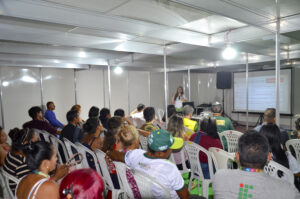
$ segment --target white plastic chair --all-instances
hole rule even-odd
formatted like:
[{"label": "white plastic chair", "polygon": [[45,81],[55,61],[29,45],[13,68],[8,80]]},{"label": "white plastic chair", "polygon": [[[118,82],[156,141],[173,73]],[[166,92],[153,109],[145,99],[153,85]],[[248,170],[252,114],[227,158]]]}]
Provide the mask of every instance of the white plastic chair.
[{"label": "white plastic chair", "polygon": [[42,130],[37,129],[33,129],[35,133],[36,132],[38,134],[39,140],[43,140],[47,142],[50,142],[49,137],[50,133],[47,132]]},{"label": "white plastic chair", "polygon": [[[208,198],[208,194],[209,186],[212,182],[212,178],[214,174],[213,169],[213,165],[212,158],[209,151],[197,144],[193,142],[188,141],[187,143],[186,141],[185,147],[188,153],[189,159],[191,166],[191,177],[190,177],[188,189],[191,191],[193,179],[197,179],[198,181],[197,188],[198,186],[198,193],[200,193],[199,190],[199,180],[203,181],[202,182],[202,196]],[[199,152],[203,152],[207,156],[209,169],[210,179],[205,179],[202,170],[199,157]]]},{"label": "white plastic chair", "polygon": [[100,175],[101,174],[103,178],[106,183],[107,186],[106,186],[108,190],[115,190],[115,188],[112,181],[108,168],[107,163],[106,164],[105,158],[106,154],[102,151],[98,149],[95,149],[95,153],[99,161],[100,169],[101,167],[101,171]]},{"label": "white plastic chair", "polygon": [[139,136],[140,145],[141,149],[145,150],[146,152],[148,149],[148,144],[147,140],[148,138],[142,135]]},{"label": "white plastic chair", "polygon": [[87,157],[87,153],[91,155],[93,159],[95,166],[96,170],[100,175],[101,173],[99,165],[99,162],[94,152],[95,151],[93,151],[81,144],[81,143],[78,142],[76,143],[75,144],[79,153],[81,153],[83,156],[82,164],[83,168],[90,168]]},{"label": "white plastic chair", "polygon": [[298,164],[300,164],[300,139],[291,139],[286,142],[286,148],[292,153],[291,147],[293,150],[294,148],[294,150]]},{"label": "white plastic chair", "polygon": [[229,161],[235,161],[235,155],[234,153],[230,153],[223,150],[219,148],[214,147],[210,147],[209,150],[213,159],[215,164],[216,170],[223,169],[228,169],[228,164],[232,162]]},{"label": "white plastic chair", "polygon": [[[182,168],[183,169],[179,170],[181,173],[185,173],[190,172],[190,170],[187,166],[186,164],[186,160],[185,153],[187,154],[187,152],[185,148],[184,147],[179,151],[181,160]],[[174,153],[172,152],[170,156],[169,160],[175,164],[176,164],[174,157]],[[188,158],[187,159],[188,161]]]},{"label": "white plastic chair", "polygon": [[[64,143],[69,157],[72,157],[75,153],[79,152],[76,145],[70,141],[66,138],[63,138],[63,141]],[[82,161],[80,164],[76,164],[74,167],[77,169],[85,168],[83,166],[83,165]]]},{"label": "white plastic chair", "polygon": [[136,128],[140,128],[144,123],[145,125],[145,121],[139,118],[133,118],[133,123]]},{"label": "white plastic chair", "polygon": [[159,120],[160,121],[162,121],[162,119],[164,115],[164,110],[159,108],[158,107],[156,112]]},{"label": "white plastic chair", "polygon": [[15,198],[15,196],[11,190],[9,185],[9,181],[12,181],[17,184],[21,181],[8,173],[1,167],[1,169],[2,177],[1,177],[5,186],[5,190],[4,188],[3,191],[4,196],[10,196],[8,197],[12,199]]},{"label": "white plastic chair", "polygon": [[132,190],[127,180],[126,171],[128,168],[133,175],[139,189],[142,198],[154,198],[152,188],[154,186],[160,187],[159,188],[164,191],[164,197],[162,198],[171,198],[170,195],[170,191],[163,185],[158,182],[152,177],[139,171],[130,169],[127,165],[121,162],[114,162],[115,166],[116,166],[118,178],[122,188],[126,193],[129,198],[134,198]]},{"label": "white plastic chair", "polygon": [[[294,174],[289,169],[285,167],[280,164],[279,164],[274,161],[270,160],[270,161],[264,168],[264,172],[275,178],[288,181],[289,183],[294,184]],[[278,175],[278,171],[282,171],[283,172],[283,176],[279,177]]]},{"label": "white plastic chair", "polygon": [[224,136],[227,142],[227,146],[228,152],[232,153],[237,152],[238,146],[238,141],[240,137],[241,136],[244,134],[238,131],[230,130],[226,130],[228,131],[224,131],[220,133],[219,132],[220,139],[224,149],[226,149],[225,144],[223,138]]},{"label": "white plastic chair", "polygon": [[50,134],[48,138],[49,138],[50,144],[51,142],[53,146],[57,149],[57,153],[59,158],[59,162],[62,164],[65,163],[62,158],[62,154],[61,156],[59,149],[59,146],[61,146],[62,150],[62,152],[66,160],[68,159],[68,154],[65,146],[64,143],[55,136]]}]

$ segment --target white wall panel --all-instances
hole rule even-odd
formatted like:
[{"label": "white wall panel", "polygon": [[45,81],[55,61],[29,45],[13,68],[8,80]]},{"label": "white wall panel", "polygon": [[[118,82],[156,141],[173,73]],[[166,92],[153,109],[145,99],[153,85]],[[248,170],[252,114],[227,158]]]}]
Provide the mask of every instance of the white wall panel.
[{"label": "white wall panel", "polygon": [[128,71],[123,71],[123,73],[118,75],[113,72],[113,69],[111,72],[111,113],[113,116],[113,112],[117,109],[120,108],[124,110],[126,115],[127,115],[129,111],[128,110]]},{"label": "white wall panel", "polygon": [[130,112],[134,110],[137,106],[137,105],[141,103],[147,105],[145,106],[149,106],[150,104],[150,91],[149,82],[150,74],[149,72],[135,71],[130,71],[128,72],[129,84],[129,102],[130,100],[129,106],[129,110]]},{"label": "white wall panel", "polygon": [[77,82],[77,98],[78,104],[80,104],[82,108],[81,118],[82,117],[85,121],[88,117],[88,114],[89,110],[92,106],[96,106],[100,109],[104,107],[104,99],[103,78],[103,70],[93,69],[89,70],[81,70],[76,72]]},{"label": "white wall panel", "polygon": [[7,132],[11,129],[15,127],[22,128],[22,124],[32,119],[28,116],[28,110],[33,106],[41,106],[41,102],[39,74],[39,68],[31,68],[9,67],[1,67],[1,71],[3,90],[3,98],[4,116],[5,128]]},{"label": "white wall panel", "polygon": [[150,87],[150,102],[152,107],[164,109],[165,108],[164,93],[164,75],[163,73],[159,73],[151,72],[150,75],[151,86]]},{"label": "white wall panel", "polygon": [[191,70],[190,76],[191,80],[190,79],[191,85],[190,84],[191,88],[191,101],[194,101],[194,105],[196,106],[199,105],[198,84],[198,75],[197,73],[193,73]]},{"label": "white wall panel", "polygon": [[66,115],[66,114],[75,103],[74,77],[74,70],[72,69],[58,69],[44,68],[42,69],[43,79],[43,91],[44,105],[45,103],[46,105],[47,101],[52,101],[56,104],[56,108],[54,111],[58,120],[64,124],[67,124]]}]

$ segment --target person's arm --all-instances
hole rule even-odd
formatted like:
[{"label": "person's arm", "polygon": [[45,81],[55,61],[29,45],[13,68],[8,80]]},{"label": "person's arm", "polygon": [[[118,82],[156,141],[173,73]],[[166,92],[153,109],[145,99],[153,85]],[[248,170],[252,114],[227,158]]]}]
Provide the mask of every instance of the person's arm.
[{"label": "person's arm", "polygon": [[133,124],[130,120],[129,118],[123,117],[123,121],[125,122],[126,121],[129,125],[133,125]]},{"label": "person's arm", "polygon": [[5,159],[7,154],[6,153],[2,147],[1,145],[0,148],[0,166],[3,166],[4,164]]},{"label": "person's arm", "polygon": [[55,127],[63,127],[63,123],[62,125],[57,119],[54,112],[51,112],[49,111],[45,113],[45,117],[50,123],[52,125]]},{"label": "person's arm", "polygon": [[52,177],[53,180],[57,182],[59,180],[64,177],[64,176],[68,174],[69,168],[68,166],[64,164],[65,165],[57,165],[57,168],[55,172]]},{"label": "person's arm", "polygon": [[190,195],[188,190],[185,186],[184,188],[178,191],[176,191],[180,199],[189,199],[190,197]]},{"label": "person's arm", "polygon": [[47,122],[44,121],[44,129],[49,133],[53,135],[60,134],[61,132],[55,129],[52,125]]},{"label": "person's arm", "polygon": [[125,154],[124,152],[120,152],[115,150],[113,151],[107,151],[106,154],[111,160],[117,161],[125,163]]},{"label": "person's arm", "polygon": [[143,137],[148,137],[151,133],[151,132],[140,129],[137,129],[140,135],[145,136]]},{"label": "person's arm", "polygon": [[136,109],[130,113],[130,117],[132,117],[133,114],[137,113],[137,109]]}]

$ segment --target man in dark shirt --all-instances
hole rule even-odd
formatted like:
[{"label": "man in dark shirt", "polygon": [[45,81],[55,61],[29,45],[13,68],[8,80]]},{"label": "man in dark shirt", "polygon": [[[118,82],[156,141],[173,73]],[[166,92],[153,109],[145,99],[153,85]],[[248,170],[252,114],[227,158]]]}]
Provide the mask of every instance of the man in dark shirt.
[{"label": "man in dark shirt", "polygon": [[70,110],[67,114],[66,116],[68,121],[68,125],[66,125],[63,129],[61,134],[61,138],[66,138],[72,142],[74,143],[76,142],[80,142],[80,141],[83,137],[83,133],[80,128],[79,126],[80,122],[80,118],[77,110]]},{"label": "man in dark shirt", "polygon": [[23,128],[37,129],[46,131],[51,134],[53,135],[60,134],[60,131],[57,131],[52,125],[45,121],[43,121],[43,117],[42,110],[40,107],[36,106],[32,107],[31,107],[28,112],[30,117],[32,118],[32,120],[23,124]]}]

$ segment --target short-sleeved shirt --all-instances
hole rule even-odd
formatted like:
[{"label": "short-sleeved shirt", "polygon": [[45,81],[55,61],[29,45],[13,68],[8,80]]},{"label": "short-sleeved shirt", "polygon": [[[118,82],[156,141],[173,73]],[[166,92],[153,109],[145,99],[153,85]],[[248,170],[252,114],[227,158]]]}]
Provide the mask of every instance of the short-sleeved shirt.
[{"label": "short-sleeved shirt", "polygon": [[244,198],[251,199],[249,198],[258,199],[299,199],[300,195],[298,191],[293,184],[291,184],[288,182],[274,178],[262,172],[257,173],[255,172],[248,172],[237,169],[233,170],[223,169],[217,171],[213,178],[213,182],[212,183],[214,195],[214,199],[223,199],[236,198],[234,199]]},{"label": "short-sleeved shirt", "polygon": [[232,124],[231,120],[226,117],[220,116],[215,116],[217,127],[218,132],[220,133],[227,130],[234,130],[234,128]]},{"label": "short-sleeved shirt", "polygon": [[[76,142],[80,142],[81,141],[83,137],[83,133],[79,127],[80,126],[74,126],[74,125],[70,123],[64,127],[61,133],[61,139],[63,138],[67,138],[69,140],[74,143]],[[78,131],[77,136],[75,134],[76,131]]]},{"label": "short-sleeved shirt", "polygon": [[150,132],[152,132],[156,130],[159,130],[159,128],[152,123],[146,123],[140,127],[142,128],[140,129]]},{"label": "short-sleeved shirt", "polygon": [[[286,141],[290,140],[289,139],[287,131],[284,129],[279,127],[280,133],[280,141],[283,146],[285,146]],[[260,132],[261,129],[263,125],[265,125],[268,123],[264,123],[260,125],[259,125],[254,128],[255,131]]]},{"label": "short-sleeved shirt", "polygon": [[[146,157],[146,151],[139,149],[135,149],[137,150],[128,151],[125,156],[125,163],[130,167],[134,169],[144,173],[150,176],[170,190],[171,198],[174,199],[179,199],[178,194],[175,192],[184,189],[184,181],[181,175],[176,166],[176,165],[165,159],[155,159],[151,157]],[[152,189],[153,191],[153,195],[157,198],[164,198],[164,193],[162,189],[154,185],[153,185]]]},{"label": "short-sleeved shirt", "polygon": [[24,125],[23,123],[23,128],[35,129],[44,130],[53,135],[56,135],[56,129],[49,123],[45,121],[39,120],[33,120],[28,122],[27,121]]},{"label": "short-sleeved shirt", "polygon": [[[30,173],[30,171],[26,162],[26,157],[24,156],[15,155],[14,153],[10,152],[9,152],[5,159],[4,166],[3,164],[3,169],[8,173],[18,179],[19,179],[26,175]],[[16,187],[16,183],[9,181],[9,185],[13,193],[15,192]]]}]

